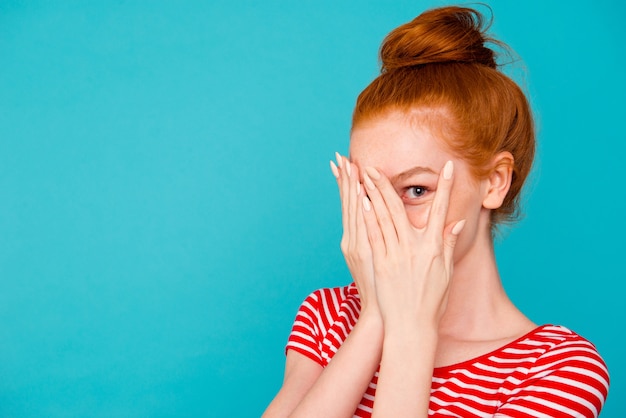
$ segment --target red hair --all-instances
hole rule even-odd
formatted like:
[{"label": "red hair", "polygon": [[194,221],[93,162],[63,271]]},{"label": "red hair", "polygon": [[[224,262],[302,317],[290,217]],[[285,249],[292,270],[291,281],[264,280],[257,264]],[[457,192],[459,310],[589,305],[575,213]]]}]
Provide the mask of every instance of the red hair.
[{"label": "red hair", "polygon": [[480,13],[473,9],[461,7],[445,7],[425,12],[410,22],[400,26],[387,35],[380,49],[381,73],[358,97],[352,120],[353,129],[360,124],[382,116],[389,111],[398,110],[409,113],[413,110],[431,110],[436,113],[428,121],[434,121],[451,151],[469,163],[476,178],[483,178],[491,172],[491,163],[495,155],[504,151],[510,152],[514,159],[512,182],[508,193],[501,207],[492,211],[492,225],[516,219],[519,211],[519,199],[523,184],[531,169],[535,150],[534,124],[527,99],[517,84],[497,69],[495,52],[486,43],[507,47],[486,35],[488,27]]}]

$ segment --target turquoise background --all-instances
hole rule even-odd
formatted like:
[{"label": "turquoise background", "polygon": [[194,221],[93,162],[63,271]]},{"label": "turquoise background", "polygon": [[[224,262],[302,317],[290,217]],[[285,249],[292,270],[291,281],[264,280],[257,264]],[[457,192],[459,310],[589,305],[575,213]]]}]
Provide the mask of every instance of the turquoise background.
[{"label": "turquoise background", "polygon": [[[377,75],[377,51],[384,34],[428,8],[444,4],[439,1],[141,1],[0,1],[0,417],[258,417],[281,385],[285,343],[299,302],[313,289],[350,282],[339,248],[340,218],[336,187],[327,165],[335,150],[346,153],[351,112],[356,95]],[[562,323],[595,342],[610,368],[613,383],[603,418],[626,416],[624,257],[626,198],[623,189],[626,109],[624,5],[618,1],[529,2],[491,1],[495,16],[493,32],[524,59],[509,71],[526,86],[538,117],[540,148],[524,219],[497,247],[504,282],[513,300],[537,323]]]}]

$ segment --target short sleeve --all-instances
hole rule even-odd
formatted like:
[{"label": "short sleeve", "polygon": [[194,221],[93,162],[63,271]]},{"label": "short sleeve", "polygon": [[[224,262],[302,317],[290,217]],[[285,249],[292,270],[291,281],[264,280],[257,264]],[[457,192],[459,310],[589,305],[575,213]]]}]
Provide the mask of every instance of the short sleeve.
[{"label": "short sleeve", "polygon": [[301,305],[296,315],[286,347],[286,351],[293,350],[311,359],[320,365],[325,366],[322,357],[322,337],[319,325],[320,295],[320,291],[315,291],[306,298]]},{"label": "short sleeve", "polygon": [[511,417],[520,418],[555,417],[578,417],[593,418],[598,417],[608,394],[609,378],[607,367],[592,343],[573,333],[571,337],[564,340],[540,356],[528,372],[527,378],[522,381],[511,391],[506,402],[498,409],[497,418]]},{"label": "short sleeve", "polygon": [[354,283],[347,286],[320,289],[310,294],[301,305],[296,316],[285,351],[293,350],[308,357],[322,366],[326,367],[355,324],[360,311],[360,300],[356,286]]}]

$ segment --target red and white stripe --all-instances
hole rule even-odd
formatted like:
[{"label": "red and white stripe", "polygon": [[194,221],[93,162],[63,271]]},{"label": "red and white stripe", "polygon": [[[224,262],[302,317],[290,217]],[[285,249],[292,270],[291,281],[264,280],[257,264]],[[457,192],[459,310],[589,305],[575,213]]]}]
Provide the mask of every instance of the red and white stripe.
[{"label": "red and white stripe", "polygon": [[[609,384],[607,367],[594,346],[588,341],[566,328],[560,326],[544,325],[521,338],[495,351],[468,361],[453,365],[434,369],[432,382],[429,416],[440,417],[483,417],[488,416],[526,418],[549,417],[597,417],[607,396]],[[330,361],[356,323],[360,310],[360,302],[356,286],[352,284],[344,287],[320,289],[307,297],[298,311],[286,348],[297,351],[325,367]],[[374,401],[378,372],[373,377],[355,413],[354,417],[370,417]]]}]

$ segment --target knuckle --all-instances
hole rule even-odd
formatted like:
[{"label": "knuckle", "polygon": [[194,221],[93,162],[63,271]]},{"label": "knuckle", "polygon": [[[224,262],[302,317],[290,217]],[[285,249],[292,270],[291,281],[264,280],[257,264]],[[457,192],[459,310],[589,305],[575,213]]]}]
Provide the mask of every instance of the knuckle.
[{"label": "knuckle", "polygon": [[364,261],[369,260],[370,258],[370,252],[365,249],[361,248],[358,248],[356,252],[356,256],[359,260]]},{"label": "knuckle", "polygon": [[369,241],[375,241],[378,239],[379,235],[378,230],[368,229],[367,233]]},{"label": "knuckle", "polygon": [[390,221],[390,217],[386,214],[382,214],[381,216],[380,214],[379,220],[381,224],[388,224]]}]

